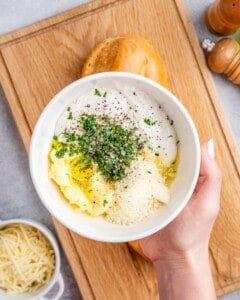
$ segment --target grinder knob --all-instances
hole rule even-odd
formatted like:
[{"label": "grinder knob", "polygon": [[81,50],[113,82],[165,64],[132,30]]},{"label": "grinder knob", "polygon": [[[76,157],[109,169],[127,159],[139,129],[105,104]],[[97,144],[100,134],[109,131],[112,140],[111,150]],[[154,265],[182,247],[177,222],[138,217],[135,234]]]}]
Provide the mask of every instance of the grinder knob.
[{"label": "grinder knob", "polygon": [[[240,84],[240,46],[236,40],[229,38],[223,38],[210,48],[205,47],[209,51],[207,59],[208,65],[211,70],[217,73],[222,73],[226,74],[231,81],[236,84]],[[203,46],[204,48],[204,43]]]}]

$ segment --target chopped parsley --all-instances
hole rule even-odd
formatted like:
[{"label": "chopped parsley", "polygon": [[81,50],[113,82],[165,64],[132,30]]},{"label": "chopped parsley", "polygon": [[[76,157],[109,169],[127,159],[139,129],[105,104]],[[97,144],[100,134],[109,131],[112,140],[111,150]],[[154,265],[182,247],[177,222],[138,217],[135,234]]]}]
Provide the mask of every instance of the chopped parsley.
[{"label": "chopped parsley", "polygon": [[79,144],[82,154],[90,158],[92,162],[97,163],[100,171],[107,179],[116,181],[117,180],[121,180],[125,175],[126,167],[129,167],[131,163],[136,157],[137,153],[142,149],[144,144],[135,134],[136,128],[128,129],[124,129],[121,125],[106,117],[99,119],[97,119],[95,115],[91,115],[83,114],[80,119],[79,122],[84,131],[83,135],[79,139]]},{"label": "chopped parsley", "polygon": [[114,120],[107,117],[97,117],[91,114],[82,114],[78,121],[78,126],[81,130],[82,134],[78,135],[74,132],[64,132],[64,136],[66,141],[65,143],[59,143],[60,147],[56,154],[57,158],[62,158],[67,153],[71,156],[75,154],[81,154],[83,157],[87,165],[95,162],[98,166],[99,170],[107,180],[119,181],[126,175],[126,169],[137,156],[139,152],[143,149],[145,141],[141,140],[135,133],[137,128],[126,129],[124,128]]},{"label": "chopped parsley", "polygon": [[67,109],[68,115],[67,119],[70,120],[74,119],[73,118],[73,115],[71,109],[71,107],[68,107]]},{"label": "chopped parsley", "polygon": [[105,207],[108,203],[108,202],[105,198],[103,201],[103,206]]},{"label": "chopped parsley", "polygon": [[68,120],[72,120],[73,118],[72,112],[69,112],[68,116]]},{"label": "chopped parsley", "polygon": [[66,142],[74,142],[76,139],[75,133],[73,132],[69,133],[71,132],[64,132],[64,136],[66,140]]},{"label": "chopped parsley", "polygon": [[149,118],[144,118],[144,123],[145,123],[150,126],[152,126],[156,124],[157,122],[158,121],[153,121]]},{"label": "chopped parsley", "polygon": [[150,174],[152,174],[152,172],[148,170],[147,172]]},{"label": "chopped parsley", "polygon": [[66,147],[62,147],[60,150],[56,151],[56,154],[55,154],[57,158],[63,158],[68,149]]},{"label": "chopped parsley", "polygon": [[52,137],[54,138],[52,139],[57,141],[58,140],[58,136],[56,135],[55,135]]},{"label": "chopped parsley", "polygon": [[106,90],[104,93],[100,92],[96,87],[95,90],[94,95],[101,97],[106,98],[107,94]]},{"label": "chopped parsley", "polygon": [[100,91],[96,88],[95,89],[95,95],[100,96],[101,98],[101,94]]}]

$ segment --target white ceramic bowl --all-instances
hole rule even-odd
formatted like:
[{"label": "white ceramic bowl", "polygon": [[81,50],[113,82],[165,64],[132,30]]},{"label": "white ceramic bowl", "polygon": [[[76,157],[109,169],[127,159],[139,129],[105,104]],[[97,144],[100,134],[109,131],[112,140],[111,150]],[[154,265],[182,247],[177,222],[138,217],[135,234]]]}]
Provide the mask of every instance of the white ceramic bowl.
[{"label": "white ceramic bowl", "polygon": [[[30,150],[30,169],[33,182],[39,196],[44,204],[51,214],[55,216],[61,223],[73,231],[88,238],[101,241],[112,242],[124,242],[134,240],[145,237],[154,233],[162,228],[172,221],[181,211],[187,203],[190,198],[196,184],[198,178],[200,165],[200,147],[198,135],[196,129],[192,120],[185,108],[175,96],[163,87],[149,79],[134,74],[119,72],[108,72],[93,75],[77,80],[63,89],[51,100],[42,113],[37,123],[32,136]],[[85,214],[74,211],[62,198],[56,186],[48,177],[48,154],[56,122],[65,107],[74,99],[81,94],[81,90],[91,83],[96,83],[103,84],[110,81],[130,84],[137,87],[156,98],[156,99],[171,119],[173,119],[176,132],[180,141],[180,160],[176,178],[170,187],[171,199],[168,205],[162,207],[158,211],[143,222],[129,226],[125,226],[109,223],[101,217],[91,217]]]},{"label": "white ceramic bowl", "polygon": [[[26,293],[12,294],[7,293],[0,289],[0,300],[40,300],[55,300],[60,299],[63,293],[64,289],[64,284],[62,276],[60,272],[60,267],[61,263],[59,249],[57,242],[53,234],[46,227],[39,223],[31,220],[23,219],[12,219],[4,221],[0,221],[0,229],[8,225],[15,224],[23,224],[31,226],[39,230],[49,241],[54,251],[55,255],[55,269],[51,278],[48,283],[37,290],[33,292]],[[58,284],[58,289],[54,295],[50,297],[44,296],[52,289],[55,284]]]}]

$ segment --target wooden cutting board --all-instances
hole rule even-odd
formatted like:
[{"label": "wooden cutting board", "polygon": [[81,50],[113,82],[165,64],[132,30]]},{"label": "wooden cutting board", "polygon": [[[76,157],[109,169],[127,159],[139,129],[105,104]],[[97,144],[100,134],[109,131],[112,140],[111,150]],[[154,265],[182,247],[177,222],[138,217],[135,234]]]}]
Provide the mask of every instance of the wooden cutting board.
[{"label": "wooden cutting board", "polygon": [[[240,288],[240,175],[239,154],[229,126],[217,96],[212,78],[207,66],[192,25],[181,0],[156,0],[99,0],[74,9],[0,38],[0,80],[16,123],[26,148],[28,151],[31,133],[39,115],[47,103],[59,90],[79,77],[81,67],[86,56],[97,43],[110,36],[126,33],[137,33],[149,38],[158,49],[165,61],[172,92],[178,96],[189,111],[195,121],[201,140],[206,141],[213,136],[216,148],[216,157],[223,171],[223,186],[221,204],[221,210],[212,234],[209,250],[216,289],[218,295]],[[110,244],[91,241],[73,233],[54,220],[58,234],[84,299],[158,299],[157,283],[152,265],[130,250],[126,244]]]}]

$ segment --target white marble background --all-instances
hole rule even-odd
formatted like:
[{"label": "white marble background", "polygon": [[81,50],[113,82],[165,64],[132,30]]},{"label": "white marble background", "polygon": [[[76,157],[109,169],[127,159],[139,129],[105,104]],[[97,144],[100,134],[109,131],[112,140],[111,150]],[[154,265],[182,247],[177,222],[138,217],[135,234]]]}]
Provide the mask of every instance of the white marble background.
[{"label": "white marble background", "polygon": [[[18,217],[34,219],[43,223],[54,231],[50,216],[39,200],[36,194],[31,181],[29,173],[27,156],[6,102],[2,91],[0,88],[0,170],[1,174],[0,179],[0,219],[6,219]],[[87,0],[49,0],[0,0],[0,35],[22,27],[89,1]],[[232,84],[222,76],[214,75],[214,79],[221,99],[238,143],[240,145],[240,87]],[[187,5],[200,41],[206,38],[211,38],[215,41],[219,38],[212,35],[207,31],[204,20],[204,14],[208,5],[213,1],[209,0],[196,1],[194,0],[186,0]],[[81,299],[81,297],[69,266],[63,253],[62,254],[62,264],[61,271],[63,275],[65,283],[65,289],[64,294],[60,299],[67,300],[74,300]],[[233,293],[217,298],[220,300],[240,300],[240,290]]]}]

